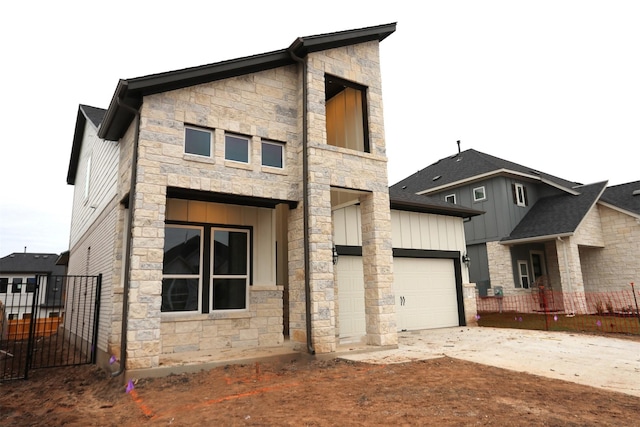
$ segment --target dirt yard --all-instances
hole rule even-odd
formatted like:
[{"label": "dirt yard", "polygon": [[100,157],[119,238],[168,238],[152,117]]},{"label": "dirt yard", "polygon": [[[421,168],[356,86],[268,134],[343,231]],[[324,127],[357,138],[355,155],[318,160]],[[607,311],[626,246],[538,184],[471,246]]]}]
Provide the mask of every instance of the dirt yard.
[{"label": "dirt yard", "polygon": [[176,375],[164,378],[139,380],[128,393],[120,378],[112,379],[93,366],[33,370],[28,381],[19,380],[0,383],[0,425],[27,426],[113,426],[158,425],[188,426],[195,425],[279,425],[312,426],[348,425],[434,425],[443,426],[476,425],[581,426],[590,425],[609,426],[637,425],[640,414],[640,398],[561,381],[503,370],[445,357],[426,361],[394,365],[371,365],[341,361],[300,361],[283,364],[269,363],[229,366],[193,374]]}]

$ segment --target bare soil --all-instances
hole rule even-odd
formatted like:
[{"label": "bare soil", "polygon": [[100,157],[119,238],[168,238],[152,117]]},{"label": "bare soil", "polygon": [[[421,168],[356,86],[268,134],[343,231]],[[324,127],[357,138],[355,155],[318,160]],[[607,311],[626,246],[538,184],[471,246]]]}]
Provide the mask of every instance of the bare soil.
[{"label": "bare soil", "polygon": [[367,426],[374,425],[434,425],[443,426],[476,425],[577,426],[620,426],[637,424],[640,413],[640,398],[567,382],[514,372],[444,357],[425,361],[393,365],[372,365],[342,361],[299,360],[295,362],[232,365],[198,373],[139,380],[128,393],[121,378],[111,378],[93,365],[33,370],[28,380],[0,382],[0,425],[39,426],[227,425],[231,426],[256,425],[324,426],[343,425]]}]

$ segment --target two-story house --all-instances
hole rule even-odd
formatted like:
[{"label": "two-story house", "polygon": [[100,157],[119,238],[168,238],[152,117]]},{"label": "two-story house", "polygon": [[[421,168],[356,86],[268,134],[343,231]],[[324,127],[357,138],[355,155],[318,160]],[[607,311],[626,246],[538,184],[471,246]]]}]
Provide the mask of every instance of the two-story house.
[{"label": "two-story house", "polygon": [[[484,211],[483,215],[474,217],[465,223],[467,254],[470,260],[470,281],[476,283],[481,295],[486,295],[487,288],[501,286],[505,295],[527,292],[541,284],[549,288],[573,293],[625,289],[640,276],[640,266],[637,262],[640,250],[640,181],[607,188],[607,182],[584,185],[556,177],[538,170],[470,149],[442,159],[393,185],[391,190],[435,197],[454,204]],[[566,311],[580,312],[585,310],[584,296],[581,301],[571,301]]]},{"label": "two-story house", "polygon": [[[286,49],[243,58],[119,81],[108,109],[79,106],[67,182],[75,186],[70,241],[69,274],[103,274],[97,353],[99,365],[115,358],[130,377],[224,354],[233,359],[233,351],[283,347],[286,340],[299,350],[320,354],[334,352],[342,341],[358,340],[369,346],[396,346],[398,329],[462,325],[474,317],[475,304],[464,299],[476,297],[461,258],[465,246],[463,220],[480,212],[428,198],[402,195],[389,198],[378,44],[395,31],[393,24],[298,38]],[[424,276],[435,267],[440,273]]]}]

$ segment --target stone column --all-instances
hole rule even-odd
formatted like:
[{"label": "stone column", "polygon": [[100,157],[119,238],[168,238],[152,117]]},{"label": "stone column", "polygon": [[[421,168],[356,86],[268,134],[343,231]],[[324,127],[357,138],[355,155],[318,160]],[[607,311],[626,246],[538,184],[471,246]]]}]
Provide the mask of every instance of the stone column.
[{"label": "stone column", "polygon": [[578,246],[570,236],[565,238],[556,240],[556,254],[558,259],[558,263],[560,276],[560,286],[563,293],[564,303],[564,308],[568,313],[583,314],[588,313],[581,267]]},{"label": "stone column", "polygon": [[393,260],[389,200],[388,192],[378,191],[361,197],[362,256],[364,275],[365,299],[365,308],[367,328],[367,344],[380,346],[397,345],[397,328],[395,310],[395,295],[393,289],[393,275],[392,264]]}]

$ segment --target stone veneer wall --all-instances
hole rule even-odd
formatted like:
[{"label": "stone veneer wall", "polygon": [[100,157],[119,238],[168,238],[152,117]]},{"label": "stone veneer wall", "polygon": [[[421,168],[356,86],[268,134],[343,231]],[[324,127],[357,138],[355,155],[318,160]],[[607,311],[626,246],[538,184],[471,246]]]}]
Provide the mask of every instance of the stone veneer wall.
[{"label": "stone veneer wall", "polygon": [[[312,207],[310,218],[310,269],[312,341],[316,353],[334,352],[337,346],[336,331],[336,294],[332,256],[332,217],[330,192],[332,186],[369,192],[369,196],[363,197],[363,216],[362,225],[364,270],[366,287],[367,342],[376,345],[397,344],[397,334],[395,330],[395,301],[391,292],[392,272],[391,232],[388,193],[387,162],[385,149],[378,41],[312,53],[306,58],[308,76],[308,126],[309,196]],[[366,153],[327,145],[326,138],[325,74],[330,74],[366,86],[370,152]],[[290,232],[290,289],[291,339],[300,344],[306,339],[304,296],[304,273],[297,268],[302,260],[293,252],[302,248],[299,240]],[[290,225],[294,230],[300,227],[302,215],[299,208],[290,215]]]},{"label": "stone veneer wall", "polygon": [[640,288],[640,240],[640,223],[636,218],[605,206],[598,205],[596,209],[599,213],[604,243],[604,248],[580,247],[580,254],[584,279],[584,287],[586,291],[594,292],[630,290],[630,283],[633,282]]},{"label": "stone veneer wall", "polygon": [[[491,286],[494,290],[496,286],[503,286],[504,295],[508,295],[521,293],[523,289],[515,288],[514,283],[514,276],[510,250],[509,246],[503,245],[496,241],[486,243],[487,251],[487,257],[489,261],[489,274]],[[523,290],[529,292],[526,288]]]}]

